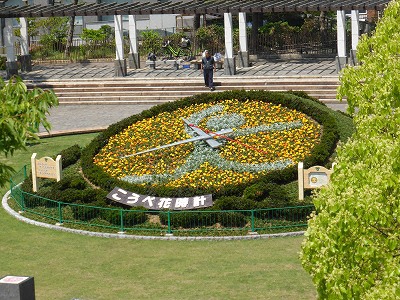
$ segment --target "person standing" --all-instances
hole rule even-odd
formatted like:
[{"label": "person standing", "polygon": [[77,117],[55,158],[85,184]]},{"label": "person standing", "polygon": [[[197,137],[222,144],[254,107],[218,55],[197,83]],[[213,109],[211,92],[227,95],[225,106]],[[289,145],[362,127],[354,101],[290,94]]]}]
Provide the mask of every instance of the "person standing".
[{"label": "person standing", "polygon": [[213,80],[213,73],[214,73],[216,69],[214,57],[210,55],[209,51],[205,49],[203,59],[202,57],[201,69],[203,73],[204,77],[205,86],[210,88],[211,91],[215,90]]}]

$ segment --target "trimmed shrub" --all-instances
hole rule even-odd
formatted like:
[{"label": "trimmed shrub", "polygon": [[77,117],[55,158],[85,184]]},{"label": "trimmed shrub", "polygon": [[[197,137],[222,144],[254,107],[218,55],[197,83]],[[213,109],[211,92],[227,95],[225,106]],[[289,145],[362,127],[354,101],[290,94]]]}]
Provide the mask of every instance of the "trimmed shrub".
[{"label": "trimmed shrub", "polygon": [[237,227],[240,228],[245,226],[247,222],[246,216],[242,213],[238,212],[220,212],[222,213],[218,213],[218,223],[227,228],[233,228]]},{"label": "trimmed shrub", "polygon": [[225,196],[219,198],[214,202],[213,209],[218,210],[249,210],[254,208],[256,203],[252,200],[240,197],[234,196]]},{"label": "trimmed shrub", "polygon": [[[171,228],[175,229],[180,228],[199,228],[211,226],[215,225],[218,221],[218,217],[217,213],[210,212],[206,211],[193,211],[189,212],[182,211],[178,212],[170,212],[170,222]],[[159,214],[160,218],[160,223],[165,226],[169,225],[168,224],[168,212],[164,212]]]},{"label": "trimmed shrub", "polygon": [[82,149],[81,148],[79,145],[76,144],[72,146],[63,150],[59,153],[62,157],[62,168],[64,169],[71,165],[76,163],[80,158]]}]

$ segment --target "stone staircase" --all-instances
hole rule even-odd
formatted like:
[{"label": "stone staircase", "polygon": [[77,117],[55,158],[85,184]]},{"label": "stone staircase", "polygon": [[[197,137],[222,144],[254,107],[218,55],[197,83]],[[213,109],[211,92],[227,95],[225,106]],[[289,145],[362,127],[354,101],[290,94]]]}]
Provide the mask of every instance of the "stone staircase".
[{"label": "stone staircase", "polygon": [[[28,83],[28,87],[35,87],[48,88],[52,89],[58,97],[61,105],[74,104],[158,104],[201,93],[210,92],[204,85],[202,78],[185,78],[181,77],[173,78],[152,78],[127,78],[64,80],[49,80],[38,84],[32,83]],[[337,77],[222,77],[218,77],[215,81],[216,90],[214,92],[230,90],[258,90],[281,91],[293,90],[294,91],[303,91],[327,104],[334,104],[340,102],[336,98],[336,91],[339,82]]]}]

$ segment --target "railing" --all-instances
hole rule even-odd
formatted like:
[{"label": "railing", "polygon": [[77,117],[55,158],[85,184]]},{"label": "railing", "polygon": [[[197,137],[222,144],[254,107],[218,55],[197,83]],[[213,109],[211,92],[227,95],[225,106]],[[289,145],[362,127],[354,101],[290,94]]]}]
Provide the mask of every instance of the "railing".
[{"label": "railing", "polygon": [[38,219],[77,228],[83,228],[94,227],[107,230],[140,234],[150,234],[199,235],[203,234],[214,235],[233,234],[242,235],[251,232],[261,233],[265,232],[292,231],[307,226],[307,218],[314,209],[313,205],[278,208],[243,210],[208,210],[174,211],[157,211],[90,206],[81,204],[67,203],[49,199],[25,192],[18,185],[27,178],[27,166],[10,179],[11,189],[11,196],[19,210],[29,214]]},{"label": "railing", "polygon": [[[308,32],[287,32],[280,34],[259,33],[254,37],[252,32],[248,31],[247,37],[248,43],[248,50],[250,54],[267,55],[298,54],[315,55],[313,56],[326,55],[333,56],[337,54],[337,33],[332,21],[329,21],[326,26],[326,31]],[[39,62],[44,61],[64,60],[67,61],[103,60],[113,60],[115,57],[115,41],[112,39],[102,41],[94,40],[83,40],[79,38],[74,38],[68,56],[66,52],[66,40],[40,42],[37,37],[30,40],[30,53],[33,59]],[[224,36],[203,42],[197,39],[194,32],[188,33],[192,43],[191,50],[194,55],[200,55],[206,48],[213,54],[219,52],[223,53],[225,48]],[[234,55],[236,55],[239,49],[238,33],[234,33],[233,48]],[[169,38],[170,34],[174,32],[167,29],[162,30],[157,30],[166,42]],[[127,38],[124,39],[124,53],[129,53],[129,42]],[[21,51],[18,39],[15,44],[16,55],[20,55]],[[349,30],[346,35],[348,48],[350,47],[351,32]],[[162,55],[162,49],[158,49],[156,53],[158,57]],[[143,53],[140,46],[139,51],[142,56],[146,57],[148,53]]]},{"label": "railing", "polygon": [[320,33],[310,34],[289,33],[291,34],[270,36],[267,34],[260,34],[254,39],[251,33],[248,34],[249,48],[250,54],[263,54],[267,55],[286,54],[297,54],[320,55],[335,55],[337,52],[337,43],[336,32],[331,32],[327,34]]}]

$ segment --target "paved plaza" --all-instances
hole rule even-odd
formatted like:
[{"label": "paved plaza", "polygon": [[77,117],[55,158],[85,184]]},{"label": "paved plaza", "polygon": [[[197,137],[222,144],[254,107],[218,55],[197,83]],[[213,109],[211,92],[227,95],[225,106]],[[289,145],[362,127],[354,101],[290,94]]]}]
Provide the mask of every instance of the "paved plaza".
[{"label": "paved plaza", "polygon": [[[299,59],[295,60],[261,60],[252,63],[252,67],[242,68],[237,68],[237,72],[236,77],[243,76],[249,77],[270,76],[337,76],[335,63],[333,59]],[[22,73],[20,74],[25,80],[38,81],[38,82],[57,79],[63,80],[74,79],[97,78],[110,78],[114,77],[114,62],[104,62],[102,63],[74,63],[58,65],[56,64],[38,64],[33,66],[33,70],[28,73]],[[142,61],[142,69],[128,69],[127,78],[165,77],[170,78],[189,77],[193,78],[198,77],[202,77],[200,70],[195,70],[192,65],[188,68],[180,68],[177,70],[161,61],[156,63],[156,69],[147,68]],[[219,69],[215,75],[217,77],[224,76],[224,69]],[[5,71],[2,75],[5,76]]]},{"label": "paved plaza", "polygon": [[[153,104],[123,104],[119,105],[62,105],[51,110],[49,120],[52,125],[52,133],[58,133],[71,131],[76,132],[88,130],[104,129],[109,125],[129,116],[140,112],[153,106]],[[262,59],[245,68],[237,68],[237,74],[232,76],[236,78],[246,77],[246,79],[268,77],[291,77],[295,76],[302,77],[338,77],[334,59],[303,59],[281,60],[266,60]],[[50,64],[37,64],[33,66],[33,70],[28,73],[24,72],[19,74],[27,82],[63,81],[90,80],[97,80],[114,78],[114,62],[92,62],[90,63]],[[160,61],[155,69],[148,68],[143,61],[141,70],[128,69],[127,79],[137,78],[142,79],[158,77],[163,78],[179,79],[188,78],[202,78],[201,70],[196,70],[192,67],[176,69]],[[338,103],[329,105],[333,108],[344,111],[347,105]],[[215,78],[224,77],[223,68],[215,73]],[[0,75],[5,76],[5,72],[1,71]],[[44,128],[40,131],[45,133]]]}]

